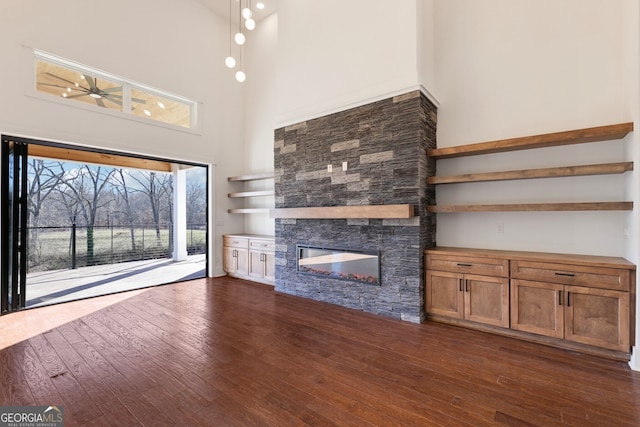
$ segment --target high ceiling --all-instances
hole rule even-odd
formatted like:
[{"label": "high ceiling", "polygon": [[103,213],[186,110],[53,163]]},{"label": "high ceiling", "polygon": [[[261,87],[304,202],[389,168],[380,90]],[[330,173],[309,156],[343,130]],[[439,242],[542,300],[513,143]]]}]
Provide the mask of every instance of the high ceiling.
[{"label": "high ceiling", "polygon": [[[231,4],[231,20],[234,24],[238,24],[239,12],[239,0],[196,0],[220,16],[227,20],[230,18],[230,2]],[[246,7],[251,1],[251,7],[254,16],[254,20],[257,22],[276,11],[277,9],[277,0],[242,0],[242,7]],[[265,9],[259,10],[254,6],[260,1],[265,4]]]}]

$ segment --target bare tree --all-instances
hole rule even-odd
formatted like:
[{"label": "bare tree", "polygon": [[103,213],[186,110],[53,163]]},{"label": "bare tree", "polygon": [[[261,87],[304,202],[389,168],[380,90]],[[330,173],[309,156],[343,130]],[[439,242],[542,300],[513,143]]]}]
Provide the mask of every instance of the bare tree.
[{"label": "bare tree", "polygon": [[187,224],[200,224],[206,222],[206,189],[202,182],[190,180],[187,181],[186,196],[186,202]]},{"label": "bare tree", "polygon": [[[64,173],[64,168],[61,163],[57,163],[40,159],[35,159],[31,158],[28,163],[28,174],[29,178],[27,196],[27,204],[29,227],[29,242],[32,249],[38,247],[38,243],[40,219],[43,208],[45,202],[62,181],[62,177]],[[37,251],[29,250],[29,256],[37,256]]]},{"label": "bare tree", "polygon": [[94,228],[96,221],[98,211],[104,204],[101,200],[101,195],[109,183],[111,176],[115,173],[115,169],[85,165],[78,169],[75,174],[67,175],[63,180],[67,188],[75,199],[71,201],[70,207],[75,201],[77,204],[77,209],[85,221],[87,228],[87,265],[94,265]]},{"label": "bare tree", "polygon": [[131,242],[131,249],[135,252],[136,248],[134,222],[135,224],[135,217],[130,197],[131,191],[128,186],[126,177],[131,175],[129,172],[119,168],[114,174],[112,179],[115,191],[119,194],[120,198],[123,203],[123,212],[129,226]]},{"label": "bare tree", "polygon": [[140,192],[146,195],[149,201],[153,223],[155,228],[157,241],[160,242],[161,212],[165,204],[172,202],[167,202],[167,198],[171,199],[172,193],[172,176],[169,174],[158,173],[154,171],[138,171],[137,173],[129,175],[139,184],[139,189],[135,190]]}]

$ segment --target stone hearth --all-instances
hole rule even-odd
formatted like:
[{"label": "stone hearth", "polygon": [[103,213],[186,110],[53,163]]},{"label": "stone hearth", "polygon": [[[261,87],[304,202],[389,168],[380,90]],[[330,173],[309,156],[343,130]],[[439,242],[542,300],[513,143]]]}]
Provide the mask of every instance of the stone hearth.
[{"label": "stone hearth", "polygon": [[[413,219],[275,219],[276,254],[276,291],[288,293],[418,323],[424,319],[424,281],[423,250],[435,245],[435,214],[426,214],[426,206],[435,202],[435,192],[426,185],[426,177],[435,174],[435,162],[427,158],[426,151],[436,147],[436,108],[420,90],[275,130],[274,160],[275,164],[275,208],[408,204],[415,205],[416,215]],[[350,249],[380,252],[380,286],[298,273],[296,245]],[[343,172],[343,162],[347,162],[347,170]],[[333,165],[329,173],[327,165]]]}]

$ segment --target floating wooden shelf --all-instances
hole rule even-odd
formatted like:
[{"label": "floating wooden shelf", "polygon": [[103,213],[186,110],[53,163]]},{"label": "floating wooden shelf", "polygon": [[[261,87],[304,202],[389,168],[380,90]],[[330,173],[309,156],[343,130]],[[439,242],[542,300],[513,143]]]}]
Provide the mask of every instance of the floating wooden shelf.
[{"label": "floating wooden shelf", "polygon": [[274,191],[272,190],[265,190],[263,191],[250,191],[244,192],[228,193],[228,197],[231,198],[243,198],[247,197],[264,196],[269,196],[274,195]]},{"label": "floating wooden shelf", "polygon": [[245,175],[229,177],[227,178],[228,182],[241,182],[252,181],[257,180],[270,179],[274,178],[274,173],[261,173],[263,174],[259,174]]},{"label": "floating wooden shelf", "polygon": [[[228,177],[228,182],[244,182],[261,180],[272,179],[276,176],[272,172],[266,173],[245,175]],[[272,190],[260,190],[256,191],[248,191],[228,193],[227,198],[243,198],[263,196],[271,196],[276,193]],[[266,207],[267,208],[242,208],[228,209],[227,212],[233,214],[269,213],[270,208]]]},{"label": "floating wooden shelf", "polygon": [[512,151],[536,148],[541,148],[565,145],[586,143],[619,139],[624,138],[629,132],[633,131],[633,122],[618,124],[536,135],[472,144],[429,150],[428,156],[438,159],[459,157]]},{"label": "floating wooden shelf", "polygon": [[328,207],[311,207],[289,208],[281,208],[271,209],[271,217],[276,218],[299,219],[408,219],[414,217],[414,206],[409,204],[403,204],[399,205],[336,206]]},{"label": "floating wooden shelf", "polygon": [[582,202],[580,203],[543,203],[521,204],[489,204],[467,205],[432,205],[427,207],[427,212],[434,213],[480,212],[506,212],[543,211],[629,211],[633,210],[633,202]]},{"label": "floating wooden shelf", "polygon": [[228,209],[227,213],[234,214],[245,214],[264,213],[268,213],[270,212],[270,208],[239,208],[237,209]]},{"label": "floating wooden shelf", "polygon": [[619,174],[633,170],[633,162],[622,162],[616,163],[574,166],[560,167],[538,169],[518,170],[499,172],[467,174],[444,176],[435,176],[427,178],[427,184],[440,184],[495,181],[561,177],[612,174]]}]

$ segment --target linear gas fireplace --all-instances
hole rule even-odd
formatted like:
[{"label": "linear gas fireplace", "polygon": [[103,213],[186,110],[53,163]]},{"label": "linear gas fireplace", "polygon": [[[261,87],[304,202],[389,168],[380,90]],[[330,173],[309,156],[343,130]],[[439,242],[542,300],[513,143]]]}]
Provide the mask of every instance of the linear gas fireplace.
[{"label": "linear gas fireplace", "polygon": [[380,271],[379,252],[376,251],[348,250],[297,245],[297,273],[321,276],[342,280],[355,281],[375,285],[380,285]]}]

